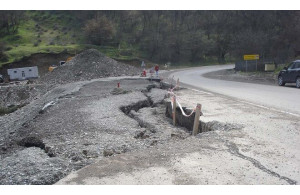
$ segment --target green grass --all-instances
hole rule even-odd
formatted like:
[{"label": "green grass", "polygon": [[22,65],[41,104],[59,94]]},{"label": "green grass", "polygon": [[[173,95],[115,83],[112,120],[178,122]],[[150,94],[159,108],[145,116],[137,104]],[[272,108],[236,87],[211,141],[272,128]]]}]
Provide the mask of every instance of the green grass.
[{"label": "green grass", "polygon": [[72,54],[80,51],[86,47],[80,44],[82,38],[77,32],[82,32],[77,29],[76,25],[73,25],[72,19],[62,12],[53,14],[49,11],[26,11],[24,18],[25,18],[21,23],[16,34],[0,37],[0,42],[6,43],[6,47],[9,48],[5,53],[9,59],[4,62],[0,62],[0,67],[5,64],[12,63],[12,62],[21,60],[24,57],[29,56],[36,53],[58,53],[66,51]]},{"label": "green grass", "polygon": [[280,65],[275,69],[274,74],[278,75],[278,74],[283,68],[288,66],[288,64],[283,64],[281,65]]},{"label": "green grass", "polygon": [[24,57],[26,57],[36,53],[59,53],[67,51],[68,53],[73,54],[77,53],[85,49],[94,48],[108,56],[117,60],[132,60],[137,59],[137,48],[131,47],[123,43],[121,51],[117,47],[103,46],[98,46],[86,44],[82,44],[83,40],[82,31],[74,19],[64,12],[38,11],[26,11],[24,18],[20,25],[17,33],[12,35],[8,35],[4,37],[0,37],[0,42],[4,42],[9,49],[5,53],[7,56],[8,60],[4,62],[0,62],[0,66],[21,60]]},{"label": "green grass", "polygon": [[30,44],[31,45],[21,45],[10,50],[6,52],[7,56],[8,56],[8,60],[9,61],[0,63],[0,67],[4,64],[10,63],[21,60],[24,57],[29,56],[36,53],[56,53],[67,52],[71,54],[79,53],[81,51],[85,49],[88,49],[93,48],[98,50],[103,53],[109,57],[114,58],[112,59],[127,61],[139,59],[134,55],[120,55],[120,51],[116,48],[112,47],[104,47],[92,45],[79,45],[79,44],[60,46],[62,45],[49,45],[41,44],[35,47],[34,46]]},{"label": "green grass", "polygon": [[[107,56],[112,58],[116,60],[118,60],[129,61],[138,59],[137,54],[138,53],[136,49],[120,49],[120,51],[117,47],[107,46],[100,46],[85,44],[86,45],[81,45],[81,48],[86,49],[87,49],[91,48],[96,49],[101,52]],[[128,55],[124,55],[123,53],[129,53]]]},{"label": "green grass", "polygon": [[67,46],[54,45],[48,46],[50,45],[40,45],[36,47],[35,47],[31,45],[21,45],[19,46],[14,48],[6,52],[9,61],[0,63],[0,67],[4,64],[11,63],[15,61],[19,61],[20,60],[24,57],[29,56],[36,53],[60,53],[64,51],[66,51],[69,53],[73,54],[77,52],[82,50],[82,46],[78,45],[65,45]]},{"label": "green grass", "polygon": [[[143,59],[147,59],[147,54],[139,49],[137,45],[133,45],[129,44],[124,41],[120,43],[121,49],[110,46],[99,46],[84,44],[84,37],[82,33],[82,30],[77,21],[68,14],[68,12],[60,11],[26,11],[25,13],[24,20],[21,22],[17,33],[12,35],[8,35],[4,37],[0,37],[0,42],[4,42],[9,49],[5,53],[7,56],[8,60],[4,62],[0,62],[0,67],[6,64],[21,60],[24,57],[26,57],[36,53],[59,53],[66,51],[71,54],[79,53],[81,51],[85,49],[93,48],[116,60],[125,61],[131,61]],[[173,68],[191,67],[218,64],[217,58],[208,58],[200,63],[175,63],[170,66]],[[233,61],[227,57],[226,57],[226,61]],[[156,64],[150,62],[148,64]]]}]

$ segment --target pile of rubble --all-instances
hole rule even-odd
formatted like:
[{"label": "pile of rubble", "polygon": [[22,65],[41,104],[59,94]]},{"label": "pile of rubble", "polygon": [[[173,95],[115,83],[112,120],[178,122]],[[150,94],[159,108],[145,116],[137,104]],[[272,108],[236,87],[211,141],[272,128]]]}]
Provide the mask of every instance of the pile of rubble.
[{"label": "pile of rubble", "polygon": [[136,67],[120,63],[106,56],[98,51],[94,49],[89,49],[75,56],[72,60],[68,62],[63,66],[58,67],[52,72],[47,74],[39,80],[43,83],[54,84],[59,83],[57,84],[71,83],[69,82],[88,80],[105,77],[124,76],[131,76],[139,74],[139,70]]}]

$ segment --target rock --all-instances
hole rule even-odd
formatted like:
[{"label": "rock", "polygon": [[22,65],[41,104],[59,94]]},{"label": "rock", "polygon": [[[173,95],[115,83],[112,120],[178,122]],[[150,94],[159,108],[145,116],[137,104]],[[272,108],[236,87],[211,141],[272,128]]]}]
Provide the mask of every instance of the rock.
[{"label": "rock", "polygon": [[19,140],[19,144],[20,146],[29,147],[38,147],[42,149],[46,148],[45,147],[45,145],[41,139],[36,137],[25,137],[27,138],[23,138],[20,142]]},{"label": "rock", "polygon": [[112,95],[116,95],[129,93],[132,92],[121,88],[114,88],[111,92]]},{"label": "rock", "polygon": [[103,156],[107,157],[108,156],[112,156],[114,153],[115,152],[111,149],[104,149],[103,154]]},{"label": "rock", "polygon": [[142,132],[137,132],[135,136],[134,137],[134,138],[139,139],[145,139],[150,137],[150,135],[146,134],[146,131],[140,131]]},{"label": "rock", "polygon": [[152,146],[157,145],[158,141],[157,140],[153,140],[150,145]]}]

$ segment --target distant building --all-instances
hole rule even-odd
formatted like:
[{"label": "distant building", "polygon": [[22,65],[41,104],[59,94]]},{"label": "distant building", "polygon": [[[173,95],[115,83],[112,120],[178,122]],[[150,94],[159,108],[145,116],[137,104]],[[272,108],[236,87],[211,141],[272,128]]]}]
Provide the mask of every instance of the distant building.
[{"label": "distant building", "polygon": [[38,70],[37,66],[33,66],[35,67],[26,67],[20,68],[8,69],[7,71],[10,78],[10,80],[24,80],[34,78],[38,78]]}]

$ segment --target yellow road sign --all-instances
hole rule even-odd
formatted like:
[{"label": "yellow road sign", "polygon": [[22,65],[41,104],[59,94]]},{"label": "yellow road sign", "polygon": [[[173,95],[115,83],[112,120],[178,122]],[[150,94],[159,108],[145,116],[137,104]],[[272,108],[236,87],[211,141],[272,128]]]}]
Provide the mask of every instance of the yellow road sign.
[{"label": "yellow road sign", "polygon": [[259,55],[258,54],[254,54],[252,55],[244,55],[244,60],[258,60],[259,59]]}]

